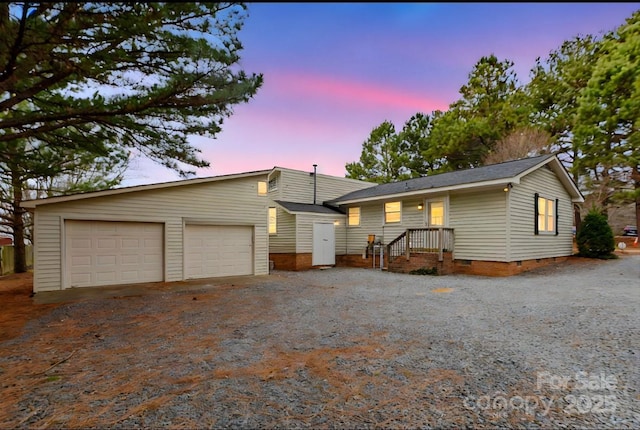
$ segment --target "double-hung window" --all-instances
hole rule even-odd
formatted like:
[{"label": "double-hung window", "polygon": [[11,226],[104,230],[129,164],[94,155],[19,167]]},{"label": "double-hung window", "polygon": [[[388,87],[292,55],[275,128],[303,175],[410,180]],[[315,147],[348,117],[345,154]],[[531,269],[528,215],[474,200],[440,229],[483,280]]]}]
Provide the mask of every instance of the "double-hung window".
[{"label": "double-hung window", "polygon": [[360,207],[351,207],[349,208],[348,209],[348,226],[352,227],[359,226],[360,224]]},{"label": "double-hung window", "polygon": [[535,234],[546,233],[557,233],[557,200],[548,199],[540,196],[536,192],[535,196],[536,216]]},{"label": "double-hung window", "polygon": [[384,218],[385,224],[394,223],[401,223],[401,202],[399,201],[397,202],[388,202],[384,204]]}]

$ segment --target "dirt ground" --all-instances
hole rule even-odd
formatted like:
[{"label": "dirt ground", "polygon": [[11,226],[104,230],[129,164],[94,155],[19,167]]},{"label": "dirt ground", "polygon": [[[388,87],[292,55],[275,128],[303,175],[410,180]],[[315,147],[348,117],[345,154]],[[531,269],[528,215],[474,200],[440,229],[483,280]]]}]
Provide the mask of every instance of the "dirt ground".
[{"label": "dirt ground", "polygon": [[26,273],[0,276],[0,342],[8,340],[17,336],[21,333],[26,322],[31,319],[35,319],[49,311],[57,305],[34,305],[32,298],[32,292],[33,288],[32,273]]},{"label": "dirt ground", "polygon": [[[468,401],[471,394],[497,392],[543,397],[551,394],[535,388],[534,369],[544,368],[545,351],[536,351],[530,363],[528,350],[515,350],[512,338],[517,332],[496,339],[493,314],[480,300],[481,292],[490,281],[453,277],[416,277],[394,274],[380,291],[371,285],[387,273],[349,268],[353,271],[315,271],[311,274],[277,272],[265,278],[241,281],[173,290],[159,283],[153,291],[51,304],[36,304],[31,296],[32,274],[12,275],[0,278],[0,428],[128,428],[132,427],[211,428],[449,428],[469,427],[554,428],[560,423],[588,427],[634,428],[638,394],[632,394],[633,410],[614,422],[611,417],[567,416],[557,404],[545,411],[518,409],[506,411],[471,408]],[[568,350],[581,360],[582,347],[611,351],[627,348],[618,374],[624,374],[638,363],[636,338],[628,338],[627,330],[598,340],[575,333],[564,334],[572,343]],[[523,312],[521,304],[506,298],[523,330],[558,323],[559,316],[550,308],[557,299],[544,296],[544,302]],[[616,263],[605,261],[572,258],[560,269],[553,267],[525,275],[525,281],[561,273],[565,275]],[[471,317],[479,319],[472,327],[485,337],[464,339]],[[455,302],[445,302],[459,292],[470,295]],[[429,299],[424,309],[424,316],[415,301]],[[469,289],[461,284],[470,280],[480,285]],[[435,315],[443,306],[450,306],[451,311]],[[548,348],[564,348],[564,343],[552,344]],[[351,274],[362,277],[356,286]],[[406,283],[406,289],[388,292]],[[579,317],[582,331],[587,323]],[[320,282],[329,275],[331,282]]]}]

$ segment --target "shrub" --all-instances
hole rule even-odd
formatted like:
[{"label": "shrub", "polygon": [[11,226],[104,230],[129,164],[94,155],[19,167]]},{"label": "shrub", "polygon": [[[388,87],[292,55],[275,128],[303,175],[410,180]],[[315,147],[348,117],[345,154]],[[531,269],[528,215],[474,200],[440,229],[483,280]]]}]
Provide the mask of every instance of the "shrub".
[{"label": "shrub", "polygon": [[409,272],[409,274],[416,275],[436,275],[438,274],[437,269],[436,267],[431,268],[421,267],[423,268],[416,269]]},{"label": "shrub", "polygon": [[593,208],[585,217],[581,224],[576,236],[576,241],[578,248],[579,256],[604,259],[611,258],[615,249],[614,235],[605,215]]}]

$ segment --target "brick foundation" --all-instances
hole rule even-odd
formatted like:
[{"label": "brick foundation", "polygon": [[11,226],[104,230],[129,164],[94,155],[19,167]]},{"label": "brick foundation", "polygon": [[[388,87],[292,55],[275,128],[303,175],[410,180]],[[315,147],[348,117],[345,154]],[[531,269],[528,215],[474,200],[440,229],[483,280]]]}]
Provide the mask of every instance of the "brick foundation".
[{"label": "brick foundation", "polygon": [[569,257],[552,257],[550,258],[535,259],[529,260],[524,260],[520,262],[503,262],[489,261],[467,260],[453,260],[453,273],[460,274],[501,277],[514,275],[534,269],[566,261]]},{"label": "brick foundation", "polygon": [[387,270],[391,272],[402,273],[408,273],[414,270],[423,268],[428,269],[437,268],[437,275],[443,275],[452,274],[454,271],[453,261],[451,252],[443,252],[443,261],[438,261],[439,254],[435,253],[412,253],[408,259],[404,256],[395,257],[388,265]]},{"label": "brick foundation", "polygon": [[[566,261],[569,257],[555,257],[539,259],[525,260],[518,262],[507,262],[468,260],[453,260],[451,251],[443,253],[444,260],[439,262],[437,253],[413,253],[408,260],[403,256],[395,258],[391,263],[386,265],[386,269],[391,272],[404,273],[423,268],[429,269],[436,267],[438,275],[459,274],[501,277],[514,275],[541,267]],[[296,254],[291,253],[287,254],[269,254],[269,259],[274,262],[274,270],[296,271],[309,270],[315,268],[312,264],[312,253],[306,253]],[[362,258],[362,254],[351,254],[347,255],[336,255],[336,267],[374,268],[371,254],[366,258]],[[379,257],[376,257],[376,269],[379,269]]]},{"label": "brick foundation", "polygon": [[302,253],[298,254],[292,253],[283,254],[277,253],[279,254],[269,254],[269,259],[273,261],[275,270],[295,271],[308,270],[312,268],[312,253]]},{"label": "brick foundation", "polygon": [[[336,267],[346,267],[369,268],[373,268],[372,256],[370,255],[366,258],[362,258],[362,254],[350,254],[346,255],[336,255]],[[379,256],[376,256],[376,268],[379,268]]]}]

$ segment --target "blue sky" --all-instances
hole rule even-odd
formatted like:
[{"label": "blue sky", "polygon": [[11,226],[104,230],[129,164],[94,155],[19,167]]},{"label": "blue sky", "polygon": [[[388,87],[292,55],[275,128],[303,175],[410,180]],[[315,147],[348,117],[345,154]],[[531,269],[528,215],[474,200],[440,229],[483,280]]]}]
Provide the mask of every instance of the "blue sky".
[{"label": "blue sky", "polygon": [[[640,3],[604,3],[248,3],[248,15],[239,36],[243,46],[240,67],[250,73],[264,73],[264,85],[250,102],[234,108],[234,115],[225,121],[222,132],[214,139],[195,137],[191,140],[211,164],[210,168],[196,171],[199,177],[266,169],[276,166],[312,171],[315,163],[319,173],[345,176],[344,164],[359,160],[362,144],[373,129],[385,120],[392,121],[398,128],[415,113],[444,110],[459,97],[458,89],[466,83],[469,72],[482,56],[494,54],[501,60],[513,60],[520,83],[526,83],[537,56],[543,58],[566,41],[578,35],[600,35],[619,26],[640,7]],[[123,186],[177,180],[176,173],[139,158],[133,162]]]}]

